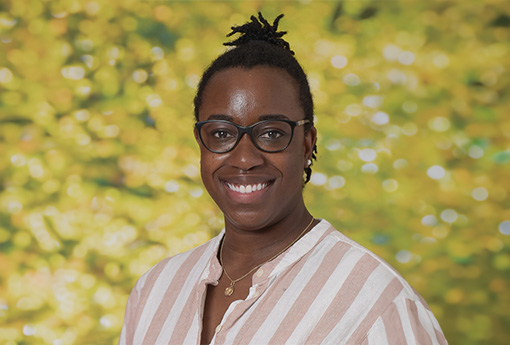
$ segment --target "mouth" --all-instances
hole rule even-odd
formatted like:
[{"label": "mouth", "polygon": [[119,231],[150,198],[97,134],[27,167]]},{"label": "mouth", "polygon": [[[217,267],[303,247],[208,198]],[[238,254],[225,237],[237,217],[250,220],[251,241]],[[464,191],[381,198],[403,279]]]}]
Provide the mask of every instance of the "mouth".
[{"label": "mouth", "polygon": [[229,190],[243,194],[248,194],[260,191],[266,189],[271,183],[272,182],[268,182],[249,184],[236,184],[228,182],[225,182],[225,184]]}]

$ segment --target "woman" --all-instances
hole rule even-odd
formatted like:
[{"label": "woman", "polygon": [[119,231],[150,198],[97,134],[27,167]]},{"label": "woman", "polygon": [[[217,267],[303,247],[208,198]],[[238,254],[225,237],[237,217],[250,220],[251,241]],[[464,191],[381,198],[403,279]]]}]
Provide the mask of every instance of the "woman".
[{"label": "woman", "polygon": [[241,32],[241,37],[229,44],[236,47],[217,58],[205,72],[199,85],[195,102],[196,124],[194,134],[201,150],[201,174],[204,185],[224,214],[225,228],[219,236],[190,251],[162,261],[141,277],[129,298],[120,344],[447,344],[440,327],[423,299],[386,263],[369,251],[336,231],[327,221],[314,219],[305,206],[302,195],[303,187],[310,177],[312,161],[315,157],[316,130],[313,124],[313,102],[306,76],[277,28],[280,15],[271,26],[259,12],[259,18],[252,17],[250,22],[233,30],[232,34]]}]

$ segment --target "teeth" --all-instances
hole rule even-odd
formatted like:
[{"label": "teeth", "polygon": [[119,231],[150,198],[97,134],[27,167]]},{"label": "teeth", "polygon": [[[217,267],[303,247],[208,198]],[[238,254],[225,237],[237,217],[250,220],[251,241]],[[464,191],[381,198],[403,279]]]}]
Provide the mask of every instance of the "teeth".
[{"label": "teeth", "polygon": [[236,185],[229,183],[227,183],[228,188],[234,191],[244,194],[250,193],[261,190],[267,187],[268,183],[261,183],[249,185]]}]

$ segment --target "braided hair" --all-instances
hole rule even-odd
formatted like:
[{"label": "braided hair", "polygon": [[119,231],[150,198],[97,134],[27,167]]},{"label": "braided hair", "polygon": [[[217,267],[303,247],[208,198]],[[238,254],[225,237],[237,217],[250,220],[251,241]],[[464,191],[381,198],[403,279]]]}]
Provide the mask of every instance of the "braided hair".
[{"label": "braided hair", "polygon": [[[281,38],[287,33],[284,31],[278,32],[278,24],[283,15],[282,13],[274,20],[272,26],[259,12],[258,17],[250,16],[251,21],[239,26],[233,26],[227,37],[237,34],[242,34],[236,39],[223,45],[234,47],[216,58],[204,72],[198,86],[197,93],[194,99],[194,113],[196,121],[199,121],[199,111],[202,101],[204,91],[206,86],[214,74],[225,69],[238,67],[247,69],[257,66],[268,66],[283,69],[297,82],[299,89],[299,100],[303,109],[305,117],[311,122],[305,125],[305,134],[313,125],[313,100],[306,75],[298,61],[296,60],[288,42]],[[310,180],[312,171],[311,164],[305,168],[304,184]],[[312,151],[312,160],[316,160],[317,148],[315,144]]]},{"label": "braided hair", "polygon": [[284,31],[280,32],[277,31],[279,22],[284,15],[280,14],[274,21],[272,26],[262,15],[260,11],[258,14],[258,19],[253,15],[250,17],[251,21],[241,26],[235,26],[231,27],[232,31],[226,36],[229,37],[237,33],[241,33],[242,35],[234,41],[224,43],[225,46],[238,46],[251,41],[261,40],[281,47],[289,51],[294,56],[294,52],[290,48],[289,43],[280,38],[288,32]]}]

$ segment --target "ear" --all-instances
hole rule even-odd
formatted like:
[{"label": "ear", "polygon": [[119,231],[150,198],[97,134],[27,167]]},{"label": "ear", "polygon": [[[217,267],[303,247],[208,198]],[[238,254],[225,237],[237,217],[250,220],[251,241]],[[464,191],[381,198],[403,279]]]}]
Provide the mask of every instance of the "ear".
[{"label": "ear", "polygon": [[304,159],[305,165],[304,169],[308,167],[308,163],[307,165],[308,160],[312,160],[313,149],[316,143],[317,137],[317,132],[316,127],[312,126],[305,135],[304,140],[305,149],[304,154],[305,154]]},{"label": "ear", "polygon": [[198,131],[196,127],[194,127],[194,131],[193,131],[195,139],[198,145],[200,146],[200,140]]}]

